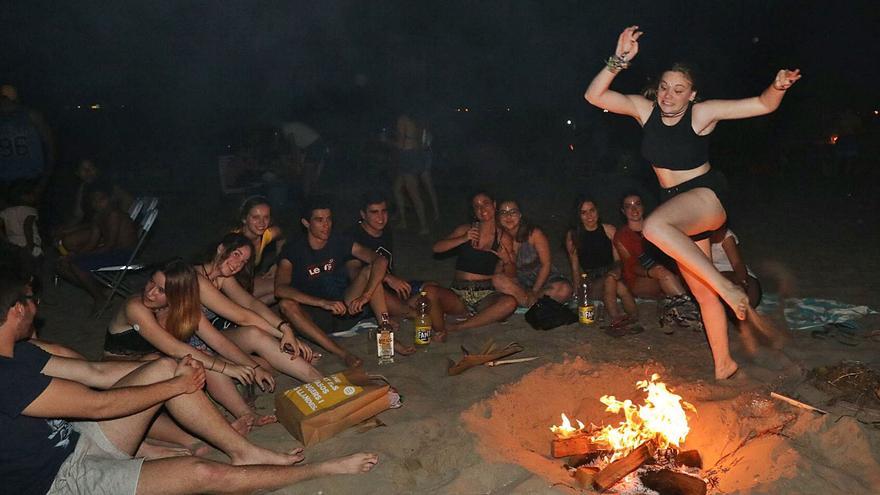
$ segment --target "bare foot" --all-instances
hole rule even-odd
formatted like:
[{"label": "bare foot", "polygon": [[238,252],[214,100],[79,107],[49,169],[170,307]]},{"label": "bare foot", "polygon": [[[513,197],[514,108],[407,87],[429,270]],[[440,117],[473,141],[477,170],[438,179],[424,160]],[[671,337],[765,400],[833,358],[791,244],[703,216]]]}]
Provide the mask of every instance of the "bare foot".
[{"label": "bare foot", "polygon": [[410,355],[416,352],[415,346],[411,345],[405,345],[401,342],[395,340],[394,345],[396,355],[397,354],[405,356]]},{"label": "bare foot", "polygon": [[442,343],[446,342],[447,338],[447,334],[444,330],[444,332],[434,331],[432,334],[431,339],[433,342]]},{"label": "bare foot", "polygon": [[255,419],[253,423],[254,427],[259,427],[278,422],[277,421],[277,417],[274,415],[255,415]]},{"label": "bare foot", "polygon": [[378,454],[372,453],[357,453],[349,456],[322,462],[323,467],[327,470],[328,474],[356,474],[369,472],[378,462]]},{"label": "bare foot", "polygon": [[304,458],[302,454],[303,449],[299,448],[293,450],[287,453],[278,453],[257,446],[249,443],[249,448],[245,453],[234,455],[230,455],[231,464],[236,465],[256,465],[260,464],[271,465],[292,465],[301,462]]},{"label": "bare foot", "polygon": [[728,289],[720,294],[725,303],[729,305],[735,314],[737,319],[741,321],[746,319],[748,309],[750,308],[747,294],[738,286],[731,283]]},{"label": "bare foot", "polygon": [[737,363],[735,361],[731,360],[728,365],[720,368],[716,368],[715,372],[715,376],[716,380],[727,380],[732,378],[736,375],[739,370]]},{"label": "bare foot", "polygon": [[346,365],[350,368],[360,368],[363,364],[363,360],[355,355],[350,353],[346,353],[343,358]]},{"label": "bare foot", "polygon": [[139,458],[145,458],[149,460],[153,460],[174,457],[190,456],[194,454],[190,449],[182,447],[163,446],[154,444],[148,441],[141,442],[141,444],[134,457]]},{"label": "bare foot", "polygon": [[246,414],[231,422],[230,425],[236,432],[243,436],[247,436],[247,435],[251,430],[254,426],[255,416],[251,414]]}]

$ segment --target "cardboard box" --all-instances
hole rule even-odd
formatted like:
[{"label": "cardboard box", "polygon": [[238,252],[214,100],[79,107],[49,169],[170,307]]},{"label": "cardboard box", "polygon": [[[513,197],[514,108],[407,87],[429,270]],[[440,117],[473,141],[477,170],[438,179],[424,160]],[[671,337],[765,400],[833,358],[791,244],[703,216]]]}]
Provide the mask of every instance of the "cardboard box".
[{"label": "cardboard box", "polygon": [[362,370],[348,370],[325,377],[321,380],[282,391],[277,391],[275,396],[276,416],[288,431],[306,447],[325,440],[390,408],[388,393],[390,389],[388,384],[379,382],[365,374]]}]

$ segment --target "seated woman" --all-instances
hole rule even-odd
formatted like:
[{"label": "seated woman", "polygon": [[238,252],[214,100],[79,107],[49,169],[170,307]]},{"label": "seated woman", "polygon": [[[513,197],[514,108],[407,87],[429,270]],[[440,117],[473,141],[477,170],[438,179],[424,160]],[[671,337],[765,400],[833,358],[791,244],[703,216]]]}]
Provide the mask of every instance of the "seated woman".
[{"label": "seated woman", "polygon": [[214,327],[200,311],[198,276],[192,266],[180,260],[175,260],[166,264],[152,275],[141,294],[130,297],[110,321],[104,344],[104,357],[111,358],[150,360],[161,354],[180,359],[187,354],[202,362],[207,372],[207,389],[211,396],[234,416],[236,429],[246,433],[252,426],[275,422],[274,416],[258,416],[237,391],[233,380],[246,384],[256,383],[266,391],[275,388],[272,375]]},{"label": "seated woman", "polygon": [[541,297],[546,295],[561,303],[567,303],[573,292],[571,284],[552,263],[549,239],[541,229],[524,220],[518,202],[511,200],[501,201],[497,213],[500,227],[512,240],[511,260],[504,265],[508,272],[496,274],[492,280],[497,291],[514,296],[520,306],[530,307]]},{"label": "seated woman", "polygon": [[[241,225],[232,231],[242,234],[249,239],[253,247],[252,264],[249,264],[248,269],[241,272],[244,276],[237,277],[244,287],[251,287],[254,297],[267,304],[274,304],[274,275],[276,267],[275,262],[285,241],[281,228],[272,224],[271,205],[264,196],[251,196],[244,201],[240,209],[239,218]],[[271,256],[264,256],[266,249],[272,245]],[[271,258],[264,266],[263,260]]]},{"label": "seated woman", "polygon": [[324,376],[309,363],[316,357],[309,346],[294,337],[292,324],[278,316],[265,305],[241,287],[235,277],[250,260],[252,249],[250,241],[243,234],[229,233],[221,239],[210,260],[194,267],[198,275],[199,295],[203,313],[210,323],[243,350],[263,358],[272,368],[305,382],[316,381]]},{"label": "seated woman", "polygon": [[456,315],[470,315],[468,319],[459,323],[449,324],[442,328],[435,322],[436,339],[442,341],[446,339],[446,332],[453,332],[482,326],[505,319],[515,311],[518,303],[514,297],[496,291],[493,282],[493,276],[503,271],[499,252],[506,250],[505,259],[512,259],[512,238],[496,226],[496,204],[491,195],[483,191],[473,195],[470,200],[475,221],[471,224],[462,224],[457,227],[445,238],[435,243],[433,247],[433,253],[446,253],[454,250],[457,255],[454,279],[451,288],[455,296],[440,298],[444,313]]},{"label": "seated woman", "polygon": [[[621,279],[620,256],[613,242],[617,230],[613,225],[602,223],[595,200],[583,197],[576,200],[572,224],[575,226],[566,233],[565,245],[569,258],[573,280],[578,284],[582,274],[587,274],[588,279],[592,281],[593,297],[602,299],[611,319],[610,326],[612,330],[622,329],[626,326],[637,321],[637,307],[633,296]],[[618,303],[618,296],[623,304],[623,312]]]},{"label": "seated woman", "polygon": [[679,276],[655,260],[648,248],[650,244],[643,238],[642,231],[644,220],[644,208],[640,196],[635,193],[628,193],[622,199],[622,211],[626,219],[626,224],[617,229],[614,238],[614,243],[622,262],[622,278],[630,292],[636,297],[655,299],[663,298],[664,306],[659,321],[661,327],[668,333],[674,332],[673,322],[683,327],[702,329],[702,324],[696,304],[687,293]]},{"label": "seated woman", "polygon": [[[712,262],[721,274],[741,287],[748,296],[750,306],[757,307],[760,303],[762,296],[762,288],[758,277],[744,261],[738,248],[739,240],[732,230],[731,231],[726,224],[714,232],[710,238]],[[733,312],[727,308],[730,315]]]}]

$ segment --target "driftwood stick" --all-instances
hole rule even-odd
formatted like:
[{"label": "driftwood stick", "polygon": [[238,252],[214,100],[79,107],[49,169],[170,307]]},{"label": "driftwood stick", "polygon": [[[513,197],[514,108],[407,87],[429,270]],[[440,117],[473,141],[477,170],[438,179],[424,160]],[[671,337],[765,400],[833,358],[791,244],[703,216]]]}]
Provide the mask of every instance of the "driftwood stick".
[{"label": "driftwood stick", "polygon": [[640,479],[646,487],[657,492],[661,495],[705,495],[707,491],[706,483],[701,479],[685,474],[663,469],[659,471],[650,471],[640,475]]},{"label": "driftwood stick", "polygon": [[805,403],[796,400],[786,396],[779,394],[775,392],[770,393],[771,398],[777,399],[799,408],[810,411],[815,412],[822,414],[828,414],[828,412]]},{"label": "driftwood stick", "polygon": [[539,358],[537,355],[533,357],[528,357],[511,359],[499,360],[491,361],[484,364],[490,367],[501,365],[518,363],[527,362],[535,360]]},{"label": "driftwood stick", "polygon": [[597,491],[602,492],[606,491],[630,473],[637,469],[653,457],[654,449],[653,441],[644,443],[630,453],[626,456],[611,463],[593,477],[593,486]]}]

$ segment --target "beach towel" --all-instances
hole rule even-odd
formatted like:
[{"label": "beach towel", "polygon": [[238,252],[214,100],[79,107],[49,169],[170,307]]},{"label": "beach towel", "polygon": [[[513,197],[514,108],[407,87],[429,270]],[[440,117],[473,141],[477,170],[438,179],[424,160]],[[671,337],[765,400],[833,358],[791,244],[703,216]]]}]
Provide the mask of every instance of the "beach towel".
[{"label": "beach towel", "polygon": [[[853,305],[829,299],[811,298],[786,298],[784,302],[785,306],[784,313],[788,327],[793,330],[809,329],[829,324],[839,324],[860,318],[877,312],[869,307],[862,305]],[[778,294],[765,294],[757,309],[759,313],[772,315],[779,313],[780,300]]]}]

